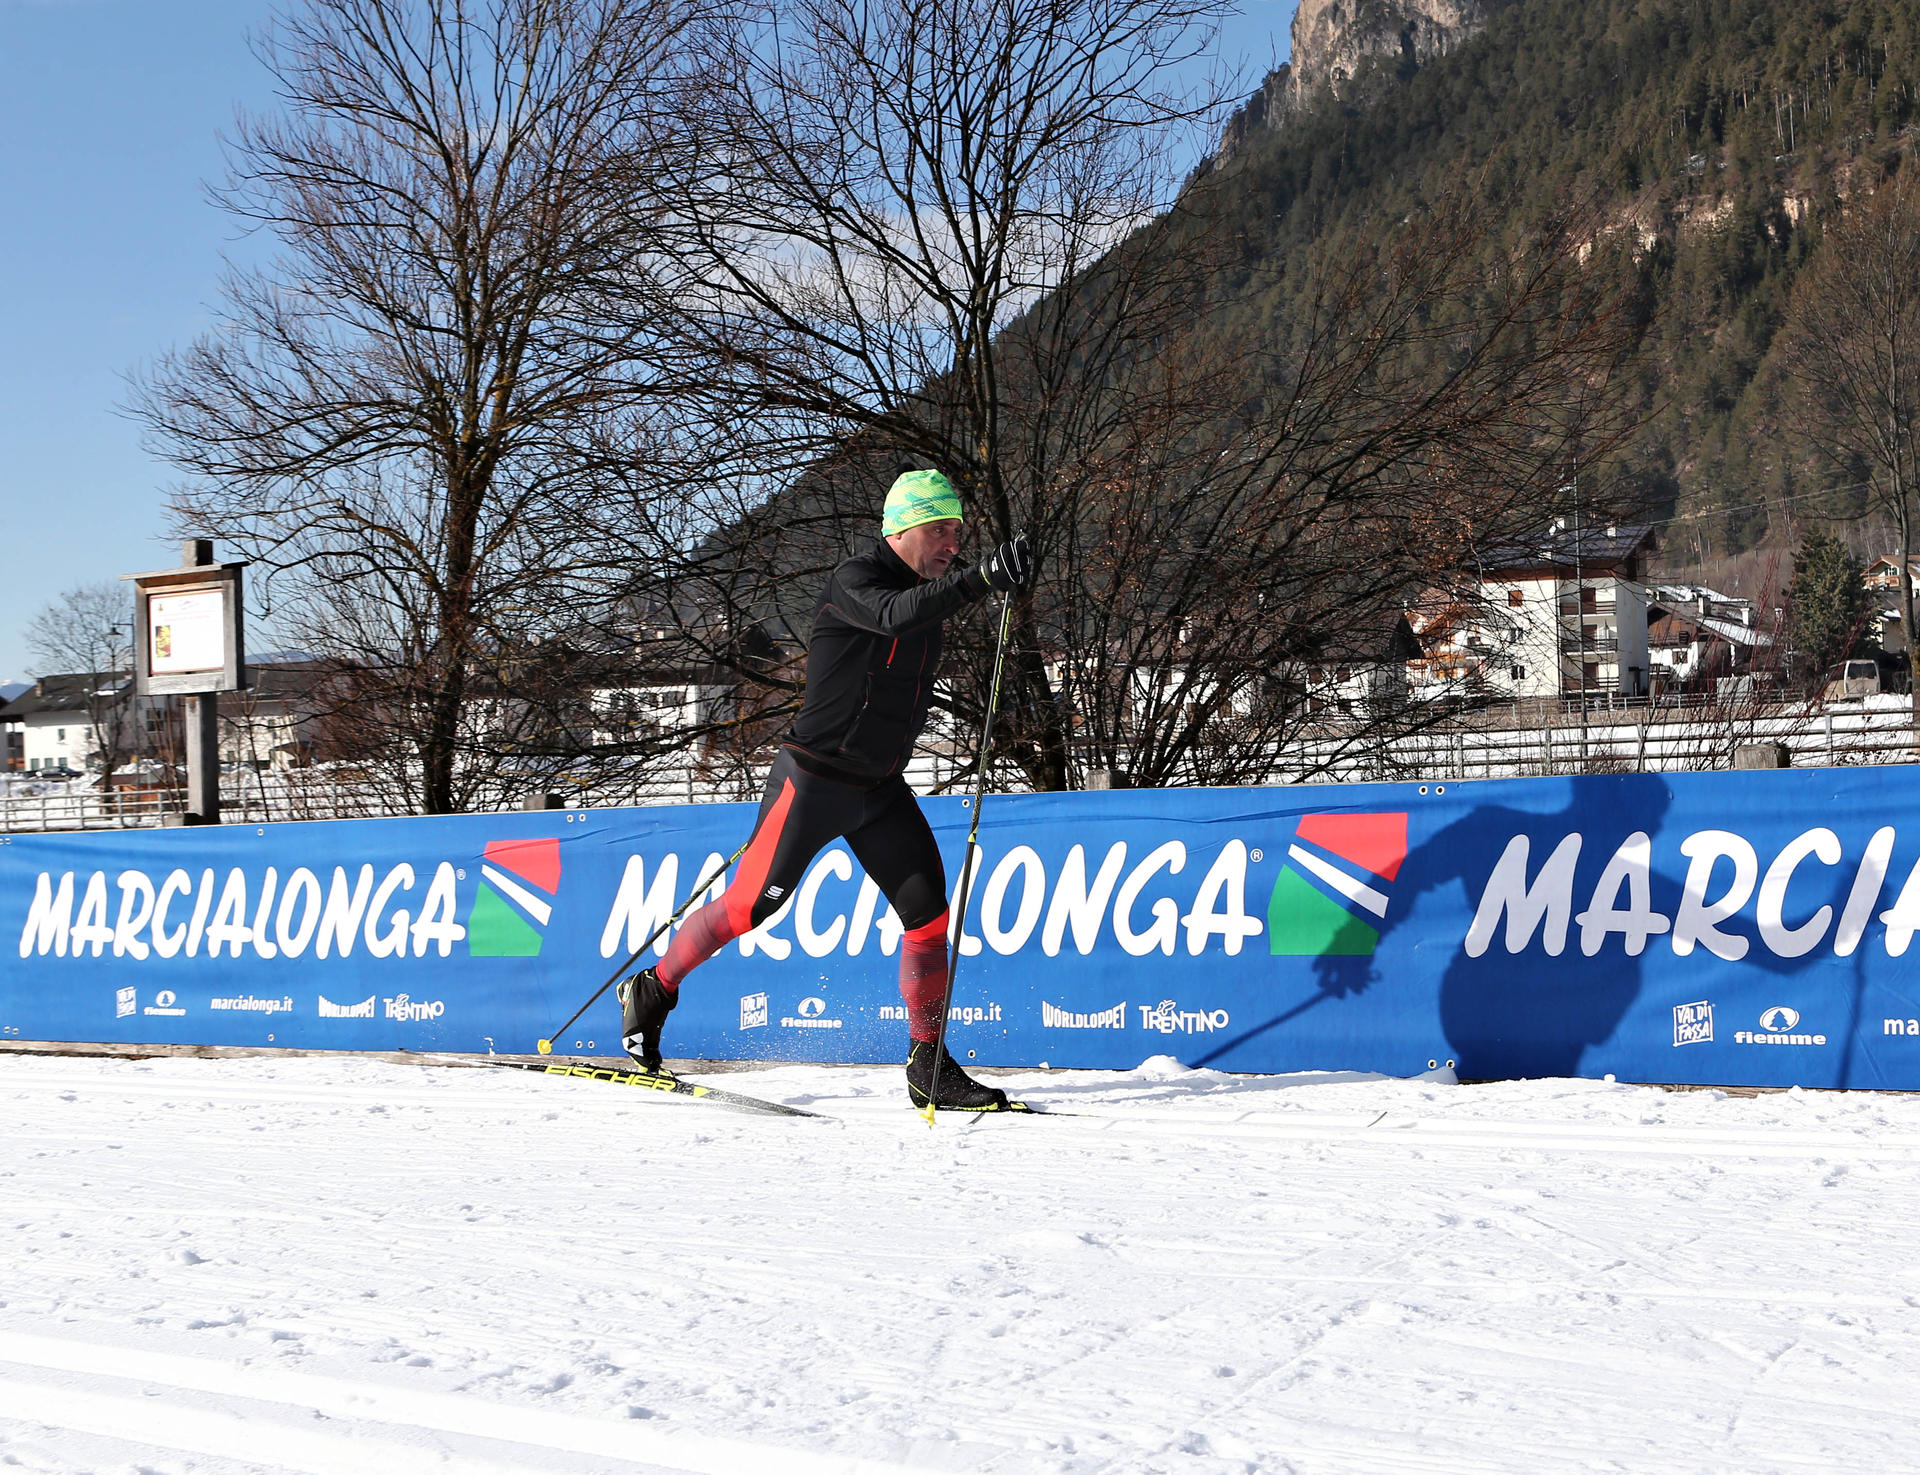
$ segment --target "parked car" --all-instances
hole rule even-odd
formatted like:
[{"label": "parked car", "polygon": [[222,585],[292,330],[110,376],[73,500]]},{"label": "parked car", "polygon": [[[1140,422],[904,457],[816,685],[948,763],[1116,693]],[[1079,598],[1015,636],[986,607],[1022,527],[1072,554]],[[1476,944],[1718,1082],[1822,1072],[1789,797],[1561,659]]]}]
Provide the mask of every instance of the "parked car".
[{"label": "parked car", "polygon": [[81,773],[64,764],[34,770],[26,776],[31,780],[70,780],[82,777]]}]

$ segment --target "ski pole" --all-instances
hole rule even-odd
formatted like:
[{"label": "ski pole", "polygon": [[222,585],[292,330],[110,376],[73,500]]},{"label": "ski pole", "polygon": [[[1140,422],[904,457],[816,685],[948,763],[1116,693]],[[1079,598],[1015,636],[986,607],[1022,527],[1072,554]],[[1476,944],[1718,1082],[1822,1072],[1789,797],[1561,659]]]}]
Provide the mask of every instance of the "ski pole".
[{"label": "ski pole", "polygon": [[988,702],[977,763],[971,821],[963,854],[962,870],[956,903],[957,918],[949,948],[948,976],[942,1001],[934,1046],[933,1088],[922,1114],[930,1126],[935,1123],[940,1065],[968,907],[974,868],[975,843],[980,824],[991,738],[1001,685],[1004,658],[1011,622],[1011,590],[1004,593]]},{"label": "ski pole", "polygon": [[[675,925],[688,910],[742,854],[750,841],[751,835],[732,855],[698,885],[685,903],[643,942],[569,1019],[552,1034],[556,1037],[562,1035],[638,960],[648,947],[652,945],[670,928]],[[553,1052],[553,1036],[537,1040],[537,1051],[544,1056]]]}]

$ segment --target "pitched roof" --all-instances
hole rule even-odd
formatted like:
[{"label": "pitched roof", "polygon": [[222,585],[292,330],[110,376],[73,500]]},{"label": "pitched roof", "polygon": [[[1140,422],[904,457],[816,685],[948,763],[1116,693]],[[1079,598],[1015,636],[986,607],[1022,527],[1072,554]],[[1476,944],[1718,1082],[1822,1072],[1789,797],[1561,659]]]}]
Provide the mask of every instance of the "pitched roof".
[{"label": "pitched roof", "polygon": [[1736,621],[1698,615],[1685,610],[1671,610],[1661,606],[1654,606],[1648,626],[1649,645],[1656,648],[1668,648],[1688,645],[1701,638],[1717,638],[1731,645],[1750,647],[1771,646],[1772,638],[1768,633]]},{"label": "pitched roof", "polygon": [[1425,653],[1423,646],[1405,613],[1398,610],[1386,610],[1355,618],[1341,627],[1317,633],[1311,641],[1310,659],[1319,664],[1355,664],[1400,663],[1421,658]]},{"label": "pitched roof", "polygon": [[1483,576],[1526,571],[1545,571],[1572,574],[1576,569],[1598,573],[1621,565],[1650,542],[1653,528],[1645,524],[1613,524],[1570,527],[1558,521],[1531,537],[1482,549],[1478,560]]},{"label": "pitched roof", "polygon": [[0,709],[0,720],[12,721],[43,712],[85,712],[90,702],[103,692],[118,693],[130,683],[130,677],[124,673],[96,673],[57,674],[41,677],[25,692]]},{"label": "pitched roof", "polygon": [[[1875,559],[1863,569],[1862,576],[1864,582],[1882,581],[1891,585],[1897,584],[1898,554],[1889,554]],[[1916,558],[1909,565],[1910,577],[1920,578],[1920,558]]]}]

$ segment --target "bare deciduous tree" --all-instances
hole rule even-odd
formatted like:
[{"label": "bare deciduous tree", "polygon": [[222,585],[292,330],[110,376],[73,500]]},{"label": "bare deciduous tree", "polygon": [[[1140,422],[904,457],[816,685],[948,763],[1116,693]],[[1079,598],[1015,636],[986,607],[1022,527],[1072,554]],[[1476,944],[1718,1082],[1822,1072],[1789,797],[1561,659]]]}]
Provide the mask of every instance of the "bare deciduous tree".
[{"label": "bare deciduous tree", "polygon": [[71,588],[36,614],[27,627],[26,641],[38,664],[33,676],[76,675],[87,677],[85,715],[91,746],[105,775],[111,775],[137,748],[141,715],[131,697],[132,629],[132,599],[127,585],[105,582]]},{"label": "bare deciduous tree", "polygon": [[[1316,726],[1322,689],[1337,670],[1405,657],[1403,611],[1439,586],[1471,602],[1476,554],[1545,530],[1575,450],[1600,451],[1619,431],[1614,375],[1629,329],[1575,246],[1596,233],[1583,213],[1541,224],[1518,246],[1499,242],[1476,201],[1444,200],[1390,230],[1327,243],[1306,320],[1260,336],[1214,321],[1204,286],[1229,242],[1213,220],[1212,179],[1190,181],[1171,213],[1120,237],[1118,199],[1143,204],[1177,112],[1142,117],[1122,152],[1104,137],[1065,171],[1086,188],[1067,268],[1049,283],[1011,273],[983,284],[948,261],[947,239],[971,218],[954,213],[907,231],[916,199],[979,198],[943,181],[941,159],[888,144],[815,70],[753,64],[755,112],[737,133],[809,140],[750,151],[750,158],[814,161],[804,190],[763,215],[709,242],[707,335],[717,400],[769,443],[815,456],[795,489],[740,512],[679,571],[692,610],[732,610],[721,633],[770,608],[800,632],[823,571],[871,521],[899,451],[957,469],[988,540],[1031,529],[1042,557],[1039,584],[1020,595],[1000,751],[1037,788],[1070,787],[1101,767],[1135,783],[1246,782],[1289,771],[1288,742]],[[964,21],[928,0],[888,0],[858,10],[871,29],[932,47],[950,21],[975,37],[1010,111],[1042,117],[1054,72],[1024,69],[1032,49],[969,10]],[[956,631],[944,702],[958,727],[972,727],[984,707],[991,629],[983,620]],[[1441,716],[1380,691],[1345,729],[1352,744],[1373,745]],[[947,137],[929,98],[896,88],[888,117],[904,137]],[[847,45],[838,7],[814,15],[831,46],[807,34],[803,57]],[[1016,188],[998,213],[1008,254],[1031,206]],[[1205,12],[1161,12],[1170,36]],[[1123,56],[1138,36],[1102,38]],[[963,115],[993,118],[993,106],[977,101]],[[993,301],[1005,315],[966,315]]]},{"label": "bare deciduous tree", "polygon": [[[1385,753],[1396,736],[1437,722],[1472,691],[1446,691],[1452,702],[1415,702],[1402,685],[1404,662],[1419,653],[1404,615],[1419,601],[1477,607],[1481,561],[1539,538],[1564,499],[1572,449],[1604,447],[1620,428],[1614,379],[1628,336],[1602,278],[1582,269],[1571,246],[1586,235],[1584,222],[1562,218],[1512,248],[1492,240],[1475,203],[1446,199],[1372,239],[1330,242],[1293,342],[1275,350],[1204,324],[1192,330],[1198,369],[1162,349],[1116,382],[1129,393],[1123,431],[1092,448],[1111,458],[1101,475],[1082,478],[1068,497],[1077,550],[1053,587],[1063,679],[1088,760],[1142,785],[1250,782],[1344,766],[1358,750]],[[1588,517],[1619,517],[1590,492]],[[1305,763],[1296,750],[1310,737],[1319,758]]]},{"label": "bare deciduous tree", "polygon": [[[1061,552],[1056,490],[1090,443],[1113,431],[1124,401],[1087,392],[1193,305],[1196,264],[1124,249],[1128,236],[1178,200],[1177,145],[1219,114],[1223,89],[1177,81],[1229,8],[1225,0],[798,0],[737,31],[710,69],[723,84],[713,148],[686,185],[684,218],[692,224],[682,328],[706,375],[689,389],[715,433],[700,444],[730,465],[736,494],[707,504],[705,525],[652,531],[649,543],[685,549],[664,602],[692,617],[709,653],[723,659],[744,625],[771,615],[781,632],[803,634],[824,571],[873,525],[880,493],[903,457],[942,467],[961,488],[979,545],[1030,531],[1044,563]],[[1032,591],[1018,598],[1008,678],[1022,764],[1041,788],[1068,786],[1071,736]],[[971,721],[981,708],[965,659],[942,701]],[[678,503],[653,517],[685,517]]]},{"label": "bare deciduous tree", "polygon": [[[1819,254],[1799,282],[1780,352],[1785,376],[1796,391],[1787,404],[1788,423],[1799,440],[1840,477],[1870,486],[1872,505],[1892,518],[1900,547],[1899,609],[1910,669],[1920,675],[1920,632],[1911,580],[1903,575],[1912,565],[1920,514],[1920,186],[1909,167],[1879,185],[1868,198],[1853,200],[1828,227]],[[1920,679],[1913,682],[1915,735],[1920,744]]]},{"label": "bare deciduous tree", "polygon": [[[1234,247],[1227,174],[1177,177],[1178,144],[1217,119],[1223,89],[1179,85],[1229,0],[813,0],[721,13],[722,0],[501,0],[481,16],[450,0],[308,0],[265,50],[291,104],[288,121],[245,126],[227,199],[286,243],[279,267],[231,282],[221,329],[150,373],[137,406],[163,448],[194,476],[180,511],[270,566],[286,633],[350,670],[355,740],[414,808],[461,809],[511,767],[548,768],[587,745],[641,758],[710,734],[721,757],[744,761],[799,699],[798,643],[826,570],[873,528],[881,494],[903,457],[943,467],[961,484],[978,546],[1030,531],[1043,576],[1017,597],[1001,751],[1035,788],[1070,788],[1101,766],[1142,784],[1245,781],[1278,773],[1330,670],[1388,652],[1412,599],[1461,584],[1477,553],[1544,520],[1572,447],[1608,441],[1619,322],[1576,261],[1566,221],[1506,248],[1454,202],[1326,249],[1308,319],[1248,334],[1215,319],[1210,272]],[[580,699],[586,666],[648,659],[733,672],[759,692],[669,732],[626,721],[610,737]],[[955,733],[982,714],[992,626],[960,621],[938,703]],[[1382,692],[1356,742],[1432,720]],[[642,623],[669,632],[643,656],[621,643]]]},{"label": "bare deciduous tree", "polygon": [[[672,120],[685,116],[683,54],[709,15],[702,0],[300,0],[259,46],[286,103],[282,117],[241,119],[223,203],[277,238],[283,255],[259,273],[230,272],[216,329],[151,368],[133,402],[159,450],[192,477],[174,505],[183,523],[230,540],[270,573],[264,590],[289,638],[356,668],[356,717],[403,803],[426,812],[459,811],[499,775],[498,716],[515,709],[516,672],[610,591],[586,515],[605,482],[644,467],[663,363],[652,333],[655,261],[670,223],[644,186],[683,144]],[[470,711],[476,690],[487,696],[489,716]]]}]

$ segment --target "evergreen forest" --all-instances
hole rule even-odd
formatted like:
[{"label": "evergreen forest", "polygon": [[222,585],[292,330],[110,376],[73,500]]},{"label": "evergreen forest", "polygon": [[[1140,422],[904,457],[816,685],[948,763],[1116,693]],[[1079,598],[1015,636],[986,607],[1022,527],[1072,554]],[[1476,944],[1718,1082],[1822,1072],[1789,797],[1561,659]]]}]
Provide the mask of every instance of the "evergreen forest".
[{"label": "evergreen forest", "polygon": [[1662,562],[1671,569],[1702,568],[1758,547],[1789,547],[1811,528],[1853,526],[1866,507],[1863,493],[1796,457],[1782,431],[1782,383],[1770,356],[1801,270],[1817,250],[1822,229],[1854,194],[1898,168],[1920,107],[1920,6],[1884,0],[1521,0],[1464,45],[1417,71],[1388,61],[1313,102],[1211,169],[1232,252],[1216,259],[1209,291],[1219,324],[1284,342],[1328,244],[1370,235],[1451,193],[1484,211],[1490,238],[1516,237],[1557,212],[1583,208],[1595,222],[1596,263],[1620,274],[1618,302],[1635,329],[1628,398],[1632,432],[1599,455],[1592,474],[1662,527]]}]

